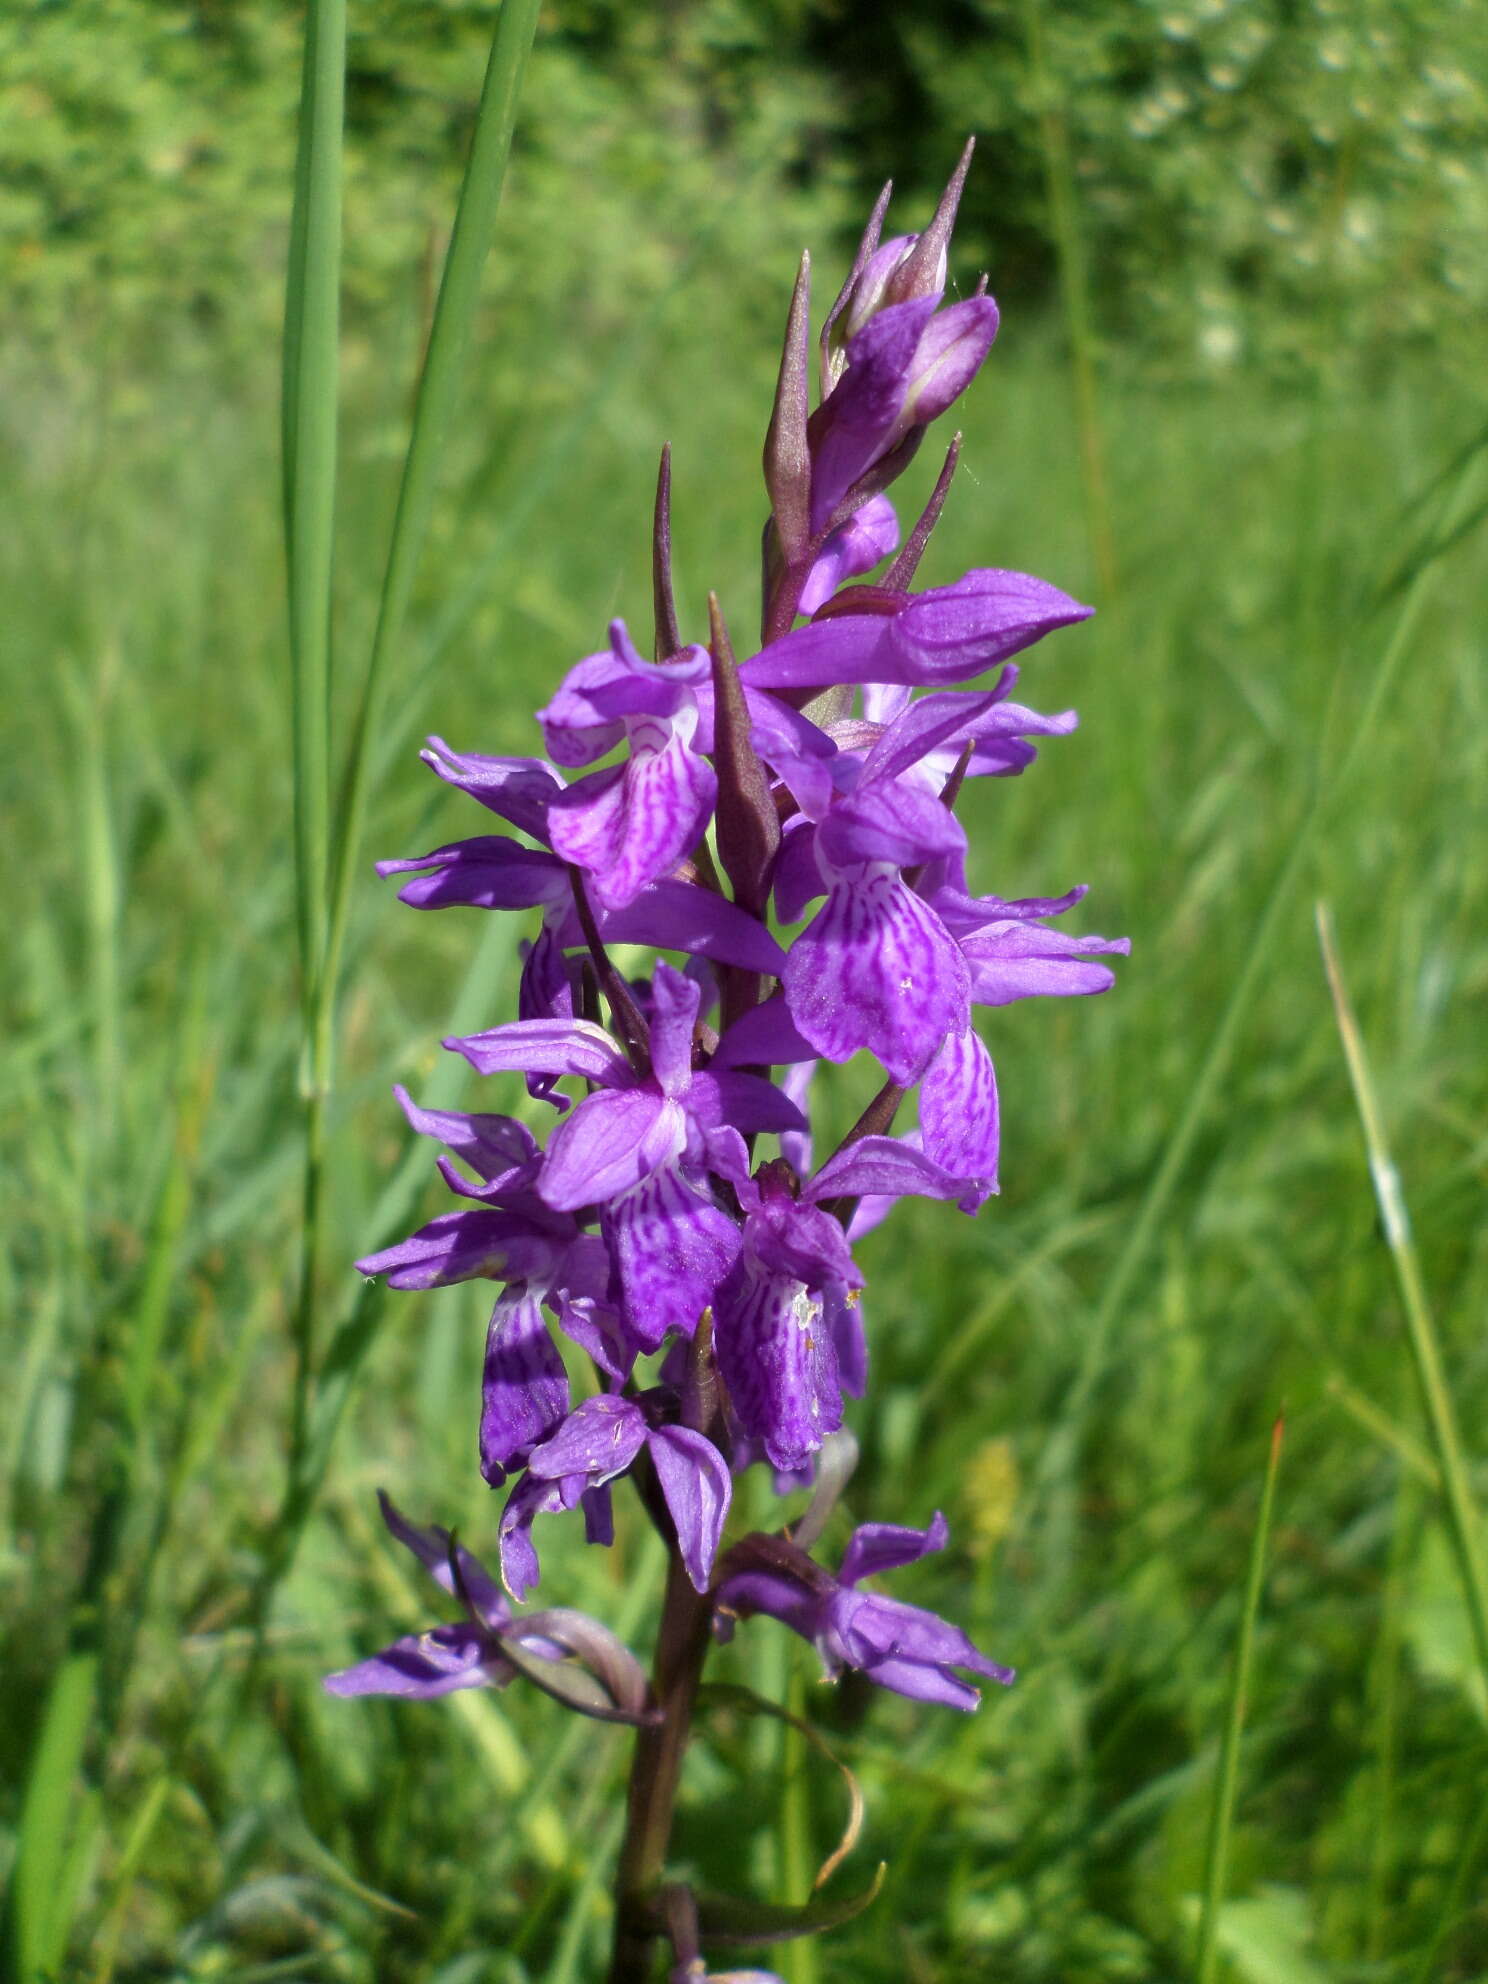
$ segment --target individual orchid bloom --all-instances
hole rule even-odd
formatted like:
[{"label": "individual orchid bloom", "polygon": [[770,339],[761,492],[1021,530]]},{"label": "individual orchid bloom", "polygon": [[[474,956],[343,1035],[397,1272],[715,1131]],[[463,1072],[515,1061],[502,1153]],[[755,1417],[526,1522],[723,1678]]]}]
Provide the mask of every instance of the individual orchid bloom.
[{"label": "individual orchid bloom", "polygon": [[716,773],[693,743],[699,716],[697,689],[708,683],[712,667],[705,649],[690,647],[660,666],[642,660],[621,621],[612,623],[610,652],[580,661],[541,716],[550,752],[563,764],[586,765],[624,739],[630,748],[626,762],[592,774],[564,790],[548,808],[547,824],[554,851],[584,871],[596,903],[611,909],[629,905],[649,883],[669,874],[700,841],[718,795]]},{"label": "individual orchid bloom", "polygon": [[897,549],[899,540],[898,518],[889,499],[881,494],[870,498],[847,521],[831,532],[812,565],[800,593],[796,609],[803,615],[815,614],[845,580],[864,574]]},{"label": "individual orchid bloom", "polygon": [[394,1538],[414,1553],[442,1589],[460,1598],[465,1615],[461,1620],[405,1636],[355,1666],[326,1676],[323,1686],[334,1695],[392,1694],[428,1700],[459,1690],[483,1686],[507,1687],[519,1671],[503,1650],[502,1635],[512,1624],[512,1612],[503,1592],[476,1557],[454,1542],[448,1531],[439,1526],[419,1527],[407,1521],[386,1495],[378,1491],[382,1518]]},{"label": "individual orchid bloom", "polygon": [[[914,1082],[948,1035],[964,1032],[969,1016],[969,975],[956,944],[937,916],[905,878],[904,871],[964,854],[966,832],[936,794],[903,778],[927,751],[957,734],[989,708],[993,697],[944,696],[926,698],[905,710],[866,754],[852,791],[835,796],[815,827],[810,851],[827,892],[826,904],[792,945],[781,981],[791,1017],[798,1030],[823,1057],[838,1063],[870,1048],[901,1086]],[[783,875],[796,881],[795,895],[818,892],[798,877],[799,845]]]},{"label": "individual orchid bloom", "polygon": [[914,594],[890,594],[876,588],[850,588],[836,595],[819,617],[773,641],[740,665],[741,678],[748,688],[808,692],[835,684],[884,683],[943,688],[972,678],[1061,628],[1085,620],[1093,611],[1046,582],[1027,574],[996,569],[975,569],[951,585]]},{"label": "individual orchid bloom", "polygon": [[731,1408],[742,1434],[761,1445],[773,1467],[788,1473],[799,1468],[842,1423],[842,1387],[860,1394],[866,1373],[866,1351],[856,1310],[856,1292],[863,1282],[842,1227],[825,1207],[864,1195],[962,1197],[967,1184],[923,1154],[889,1137],[866,1137],[838,1152],[814,1177],[798,1185],[783,1161],[732,1182],[745,1217],[740,1255],[714,1296],[714,1343]]},{"label": "individual orchid bloom", "polygon": [[946,411],[974,379],[994,341],[1000,319],[993,299],[981,294],[940,309],[938,294],[929,294],[879,308],[846,345],[847,368],[807,425],[811,456],[811,530],[820,533],[839,520],[839,512],[875,468],[891,464],[895,473],[928,425]]},{"label": "individual orchid bloom", "polygon": [[663,962],[653,976],[649,1074],[639,1075],[610,1036],[591,1022],[519,1022],[450,1043],[482,1073],[511,1069],[583,1076],[595,1088],[554,1131],[536,1188],[546,1204],[559,1214],[597,1206],[623,1294],[625,1318],[638,1349],[655,1350],[671,1329],[689,1336],[740,1247],[737,1224],[711,1194],[705,1172],[717,1134],[729,1129],[743,1135],[803,1128],[801,1112],[767,1079],[739,1070],[693,1070],[692,1048],[701,995],[698,985]]},{"label": "individual orchid bloom", "polygon": [[852,1667],[877,1684],[909,1698],[970,1710],[978,1705],[980,1694],[956,1669],[1010,1685],[1016,1674],[982,1654],[960,1629],[927,1610],[859,1588],[863,1579],[910,1564],[946,1546],[949,1530],[939,1512],[925,1531],[883,1523],[859,1526],[850,1540],[835,1578],[783,1537],[751,1535],[727,1553],[717,1593],[715,1631],[728,1638],[734,1617],[771,1615],[817,1647],[828,1679]]},{"label": "individual orchid bloom", "polygon": [[682,1562],[697,1590],[707,1590],[733,1488],[728,1465],[713,1442],[699,1432],[675,1422],[676,1394],[659,1388],[630,1398],[604,1392],[583,1402],[529,1458],[526,1478],[509,1500],[500,1527],[503,1579],[519,1599],[537,1582],[538,1563],[529,1532],[536,1514],[585,1503],[586,1508],[603,1508],[602,1525],[608,1520],[607,1490],[614,1481],[628,1472],[646,1449],[676,1534]]}]

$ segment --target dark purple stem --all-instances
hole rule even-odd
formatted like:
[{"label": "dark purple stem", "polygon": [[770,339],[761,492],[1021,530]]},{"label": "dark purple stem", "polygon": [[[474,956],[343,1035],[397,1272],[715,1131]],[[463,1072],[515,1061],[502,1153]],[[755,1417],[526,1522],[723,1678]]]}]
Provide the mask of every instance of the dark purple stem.
[{"label": "dark purple stem", "polygon": [[[652,1948],[660,1931],[657,1902],[672,1826],[676,1794],[700,1679],[710,1640],[712,1598],[695,1590],[673,1543],[670,1556],[653,1672],[652,1697],[662,1716],[658,1726],[638,1730],[627,1794],[627,1820],[616,1880],[616,1923],[608,1984],[645,1984],[651,1973]],[[698,1328],[683,1400],[683,1421],[714,1439],[722,1422],[722,1403],[708,1317]]]}]

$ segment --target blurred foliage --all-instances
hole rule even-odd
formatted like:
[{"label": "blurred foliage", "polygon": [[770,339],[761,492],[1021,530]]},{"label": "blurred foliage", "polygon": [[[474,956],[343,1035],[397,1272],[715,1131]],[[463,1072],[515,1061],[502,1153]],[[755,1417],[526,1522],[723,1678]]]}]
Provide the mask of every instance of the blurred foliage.
[{"label": "blurred foliage", "polygon": [[[1488,12],[1471,0],[1123,0],[947,0],[914,9],[831,0],[716,0],[635,8],[610,0],[555,0],[540,30],[494,282],[517,282],[602,337],[673,268],[704,224],[724,229],[741,270],[803,237],[849,228],[887,170],[923,204],[967,129],[981,134],[987,166],[972,179],[963,240],[967,263],[986,261],[997,288],[1026,296],[1051,286],[1059,258],[1047,217],[1049,168],[1067,155],[1101,320],[1109,335],[1172,364],[1218,366],[1246,356],[1313,363],[1339,348],[1384,353],[1406,339],[1470,337],[1488,299]],[[95,323],[150,340],[192,321],[236,339],[271,335],[276,320],[298,74],[299,11],[280,0],[28,0],[0,16],[0,240],[12,265],[11,318],[52,327]],[[488,0],[376,0],[353,7],[348,93],[347,292],[351,317],[427,289],[452,203],[494,12]]]}]

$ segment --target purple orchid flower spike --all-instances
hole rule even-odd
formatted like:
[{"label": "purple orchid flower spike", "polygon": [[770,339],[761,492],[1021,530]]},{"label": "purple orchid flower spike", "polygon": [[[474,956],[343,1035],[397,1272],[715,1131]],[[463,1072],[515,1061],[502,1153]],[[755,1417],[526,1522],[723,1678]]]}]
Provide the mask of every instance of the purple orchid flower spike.
[{"label": "purple orchid flower spike", "polygon": [[[495,1281],[482,1373],[479,1465],[504,1498],[497,1527],[501,1586],[442,1529],[418,1530],[384,1502],[387,1525],[461,1604],[462,1616],[329,1678],[331,1692],[431,1696],[523,1677],[580,1712],[641,1727],[615,1906],[614,1984],[642,1984],[667,1940],[676,1984],[717,1976],[773,1984],[770,1972],[710,1972],[703,1937],[749,1919],[749,1905],[700,1900],[660,1871],[709,1632],[726,1639],[740,1619],[769,1614],[815,1645],[830,1678],[852,1669],[906,1698],[972,1709],[979,1681],[1014,1679],[947,1619],[874,1590],[872,1580],[944,1547],[947,1527],[859,1526],[835,1575],[812,1560],[856,1455],[846,1400],[864,1394],[870,1361],[856,1243],[910,1194],[976,1212],[999,1187],[998,1075],[974,1009],[1105,991],[1127,942],[1063,930],[1080,897],[974,895],[967,830],[955,812],[966,779],[1017,776],[1077,720],[1013,702],[1017,655],[1091,610],[1040,577],[987,567],[925,591],[910,590],[957,473],[959,434],[905,539],[886,490],[988,357],[999,316],[985,289],[947,303],[947,249],[971,153],[969,144],[924,232],[884,238],[887,187],[820,333],[820,397],[813,411],[811,257],[799,261],[762,459],[766,493],[759,651],[737,664],[722,600],[708,591],[708,648],[683,643],[672,570],[670,449],[664,450],[650,529],[654,660],[643,659],[618,619],[604,648],[573,665],[540,715],[544,757],[490,757],[427,740],[427,767],[482,807],[492,830],[379,866],[413,908],[475,907],[526,915],[515,1019],[445,1043],[481,1077],[512,1074],[555,1110],[542,1134],[491,1109],[428,1110],[395,1091],[412,1129],[435,1140],[454,1206],[357,1265],[402,1290]],[[510,1608],[539,1582],[538,1516],[581,1509],[589,1543],[613,1541],[627,1479],[670,1554],[652,1687],[607,1627],[561,1608],[518,1616]],[[792,1530],[723,1544],[736,1475],[757,1464],[812,1498]],[[873,1056],[851,1129],[823,1164],[817,1069]],[[809,1928],[823,1912],[756,1908],[757,1942]]]},{"label": "purple orchid flower spike", "polygon": [[960,1629],[925,1609],[857,1588],[864,1578],[902,1567],[946,1546],[949,1531],[938,1512],[925,1532],[888,1524],[865,1524],[854,1533],[835,1578],[784,1537],[753,1534],[726,1553],[716,1597],[715,1629],[724,1639],[732,1633],[732,1619],[767,1613],[816,1646],[829,1679],[848,1668],[858,1669],[876,1684],[908,1697],[967,1710],[977,1708],[981,1695],[955,1670],[963,1670],[1007,1686],[1015,1680],[1014,1671],[984,1656]]}]

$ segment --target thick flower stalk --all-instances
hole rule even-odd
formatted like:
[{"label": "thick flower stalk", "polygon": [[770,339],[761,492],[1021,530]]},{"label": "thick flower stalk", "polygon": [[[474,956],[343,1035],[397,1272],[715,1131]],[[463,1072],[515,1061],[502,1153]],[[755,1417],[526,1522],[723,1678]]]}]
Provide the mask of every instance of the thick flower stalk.
[{"label": "thick flower stalk", "polygon": [[[1026,998],[1103,992],[1124,943],[1062,928],[1084,889],[1049,898],[984,894],[956,803],[967,778],[1018,776],[1076,720],[1017,702],[1015,656],[1090,612],[1042,578],[985,567],[916,593],[914,575],[955,473],[959,436],[926,508],[903,542],[887,489],[978,371],[998,328],[989,296],[945,304],[946,252],[970,146],[930,227],[883,242],[881,200],[811,363],[809,269],[797,281],[763,459],[768,497],[760,646],[739,660],[715,599],[705,642],[683,643],[672,601],[667,454],[654,519],[654,659],[618,620],[539,711],[543,757],[492,759],[429,740],[425,763],[496,816],[503,830],[382,864],[414,908],[472,906],[528,916],[517,1016],[446,1044],[480,1075],[493,1107],[470,1115],[425,1110],[396,1090],[412,1128],[445,1146],[437,1166],[457,1206],[358,1266],[404,1290],[481,1278],[496,1284],[473,1434],[484,1479],[504,1498],[493,1525],[501,1584],[441,1530],[417,1530],[385,1503],[388,1526],[457,1601],[462,1615],[331,1678],[333,1692],[430,1696],[525,1677],[580,1710],[638,1727],[617,1896],[616,1984],[651,1976],[658,1945],[670,1942],[674,1976],[702,1976],[709,1907],[663,1879],[675,1793],[706,1650],[767,1615],[813,1643],[830,1678],[847,1668],[914,1700],[974,1709],[978,1679],[1013,1680],[955,1625],[876,1589],[877,1577],[947,1545],[946,1525],[863,1524],[829,1571],[812,1554],[845,1474],[847,1404],[871,1379],[856,1241],[910,1195],[974,1213],[998,1187],[1000,1125],[994,1064],[977,1012]],[[564,1609],[514,1611],[540,1584],[546,1519],[580,1510],[590,1542],[613,1541],[615,1488],[629,1481],[672,1560],[650,1681],[602,1625]],[[815,1482],[812,1510],[792,1529],[738,1536],[729,1524],[735,1477],[761,1463],[782,1490]],[[811,1113],[815,1068],[874,1059],[857,1125],[823,1159]],[[641,975],[614,962],[620,943],[656,954]],[[550,1114],[545,1138],[505,1110]],[[913,1096],[917,1126],[894,1127]]]}]

